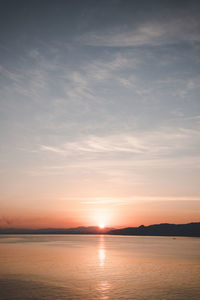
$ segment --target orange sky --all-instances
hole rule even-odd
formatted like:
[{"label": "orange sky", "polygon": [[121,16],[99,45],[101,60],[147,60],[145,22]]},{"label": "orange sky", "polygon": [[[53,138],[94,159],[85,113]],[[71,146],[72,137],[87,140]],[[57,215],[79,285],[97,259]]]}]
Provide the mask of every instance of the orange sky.
[{"label": "orange sky", "polygon": [[81,199],[77,198],[70,201],[64,199],[52,202],[48,201],[47,206],[43,207],[32,206],[24,208],[20,207],[22,206],[9,208],[3,207],[2,212],[3,217],[0,220],[0,227],[13,227],[40,228],[51,227],[58,228],[65,227],[88,226],[97,226],[100,224],[110,227],[115,227],[138,226],[142,224],[147,225],[164,222],[175,223],[185,223],[199,220],[200,201],[196,200],[169,200],[164,199],[160,200],[145,199],[135,200],[128,198],[117,199],[115,198],[95,198]]}]

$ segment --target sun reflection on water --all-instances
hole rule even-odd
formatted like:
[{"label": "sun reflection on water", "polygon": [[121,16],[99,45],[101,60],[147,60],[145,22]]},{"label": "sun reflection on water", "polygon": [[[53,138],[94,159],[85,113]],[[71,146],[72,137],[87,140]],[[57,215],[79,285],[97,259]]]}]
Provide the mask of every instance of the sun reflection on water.
[{"label": "sun reflection on water", "polygon": [[[106,275],[106,270],[102,268],[104,268],[105,267],[106,253],[105,239],[104,235],[101,235],[99,236],[98,251],[99,265],[102,269],[104,276]],[[106,277],[104,280],[99,281],[98,285],[97,286],[97,291],[100,295],[100,299],[105,300],[109,299],[108,293],[109,293],[111,287],[109,282],[106,279],[105,281]]]},{"label": "sun reflection on water", "polygon": [[99,249],[99,256],[100,266],[103,267],[104,266],[105,258],[105,250],[103,249]]},{"label": "sun reflection on water", "polygon": [[99,239],[99,245],[98,249],[99,263],[100,267],[104,267],[106,255],[105,246],[104,236],[102,234]]},{"label": "sun reflection on water", "polygon": [[108,293],[110,289],[110,285],[108,281],[101,281],[98,286],[97,289],[98,291],[101,295],[101,299],[104,300],[109,299]]}]

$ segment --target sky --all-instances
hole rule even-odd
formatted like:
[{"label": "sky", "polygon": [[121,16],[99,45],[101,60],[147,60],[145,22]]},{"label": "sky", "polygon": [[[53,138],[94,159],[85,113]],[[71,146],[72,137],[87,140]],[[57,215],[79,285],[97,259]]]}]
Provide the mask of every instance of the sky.
[{"label": "sky", "polygon": [[61,227],[88,226],[102,224],[113,227],[146,225],[163,222],[176,223],[183,223],[199,221],[200,203],[200,191],[199,187],[200,169],[200,1],[196,1],[92,0],[40,1],[0,0],[0,192],[0,227]]}]

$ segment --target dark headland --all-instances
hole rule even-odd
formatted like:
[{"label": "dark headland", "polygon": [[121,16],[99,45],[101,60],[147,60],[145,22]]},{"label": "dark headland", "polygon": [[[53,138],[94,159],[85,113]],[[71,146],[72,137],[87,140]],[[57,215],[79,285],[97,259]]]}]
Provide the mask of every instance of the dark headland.
[{"label": "dark headland", "polygon": [[116,229],[109,231],[109,234],[116,235],[129,235],[150,236],[181,236],[196,237],[200,237],[200,222],[196,223],[180,224],[172,224],[164,223],[146,226],[142,225],[138,227],[131,227],[119,229]]},{"label": "dark headland", "polygon": [[121,235],[125,235],[148,236],[175,236],[196,237],[200,237],[200,221],[195,223],[181,224],[172,224],[164,223],[146,226],[142,225],[138,227],[130,227],[118,229],[107,228],[101,229],[95,226],[84,227],[68,228],[44,228],[40,229],[10,228],[0,228],[0,234],[98,234]]}]

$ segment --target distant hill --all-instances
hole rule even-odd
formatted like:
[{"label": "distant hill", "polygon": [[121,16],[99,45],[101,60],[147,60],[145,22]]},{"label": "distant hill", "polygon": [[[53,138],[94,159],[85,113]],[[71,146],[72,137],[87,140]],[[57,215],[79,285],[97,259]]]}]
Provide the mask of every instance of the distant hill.
[{"label": "distant hill", "polygon": [[113,229],[114,228],[108,228],[100,229],[100,228],[96,226],[91,226],[87,227],[81,226],[83,227],[69,228],[45,228],[37,229],[17,228],[0,228],[0,234],[100,234],[104,233],[105,234]]},{"label": "distant hill", "polygon": [[151,236],[181,236],[196,237],[200,237],[200,222],[198,223],[181,224],[175,225],[177,224],[172,224],[164,223],[147,226],[142,225],[138,227],[131,227],[119,229],[115,229],[108,232],[108,234],[115,235],[130,235]]},{"label": "distant hill", "polygon": [[179,224],[172,224],[164,223],[147,226],[142,225],[138,227],[130,227],[119,229],[107,228],[101,229],[96,226],[83,227],[69,228],[44,228],[40,229],[8,228],[0,228],[0,234],[98,234],[121,235],[129,235],[152,236],[181,236],[196,237],[200,237],[200,221],[199,223]]}]

